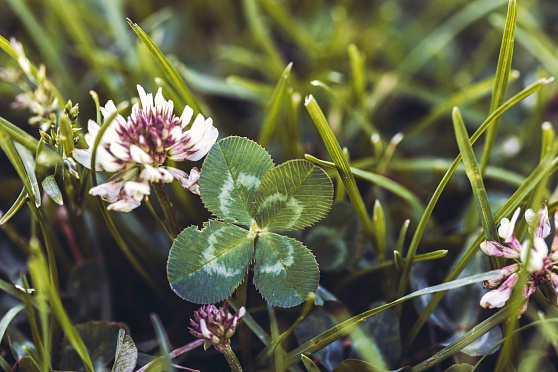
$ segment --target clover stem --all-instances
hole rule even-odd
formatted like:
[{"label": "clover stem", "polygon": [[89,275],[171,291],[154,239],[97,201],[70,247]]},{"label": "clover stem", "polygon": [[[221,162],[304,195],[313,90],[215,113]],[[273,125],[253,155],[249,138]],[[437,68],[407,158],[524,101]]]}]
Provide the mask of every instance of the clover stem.
[{"label": "clover stem", "polygon": [[241,365],[239,361],[234,352],[230,346],[224,347],[226,348],[221,349],[221,351],[227,360],[228,363],[231,369],[231,372],[242,372],[243,370]]},{"label": "clover stem", "polygon": [[163,210],[168,228],[171,234],[173,239],[178,235],[179,231],[179,226],[177,220],[175,211],[172,203],[166,190],[162,182],[153,182],[152,185],[156,195]]}]

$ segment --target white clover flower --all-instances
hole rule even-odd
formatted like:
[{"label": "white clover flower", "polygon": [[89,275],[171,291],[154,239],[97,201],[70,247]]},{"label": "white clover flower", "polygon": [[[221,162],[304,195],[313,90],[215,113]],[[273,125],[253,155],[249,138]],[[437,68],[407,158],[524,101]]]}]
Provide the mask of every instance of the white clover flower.
[{"label": "white clover flower", "polygon": [[[558,267],[558,233],[556,233],[550,250],[544,239],[550,234],[550,226],[547,207],[544,203],[537,214],[531,209],[526,211],[525,218],[530,227],[530,232],[534,235],[532,243],[528,240],[521,245],[514,234],[514,227],[519,215],[519,208],[514,214],[511,221],[503,218],[499,230],[499,234],[510,247],[503,245],[495,241],[485,240],[480,246],[481,250],[489,256],[513,259],[519,259],[529,274],[529,278],[523,290],[523,295],[526,299],[519,312],[519,317],[527,310],[529,297],[536,290],[537,286],[552,283],[558,299],[558,275],[556,271]],[[496,278],[484,282],[484,287],[497,288],[486,293],[480,300],[481,307],[492,308],[502,307],[510,297],[513,288],[517,281],[520,265],[515,263],[498,270],[499,274]],[[555,215],[555,221],[558,221],[558,210]]]},{"label": "white clover flower", "polygon": [[[163,165],[167,159],[178,161],[198,161],[206,155],[218,137],[218,131],[214,126],[211,118],[204,118],[200,113],[187,130],[193,115],[193,109],[187,105],[180,117],[175,116],[173,102],[164,98],[160,87],[154,100],[152,94],[146,94],[143,88],[137,85],[142,107],[137,103],[132,107],[132,113],[126,120],[119,114],[110,122],[99,143],[97,150],[95,166],[97,171],[119,172],[109,181],[91,189],[90,194],[100,196],[111,203],[107,209],[122,211],[129,211],[139,206],[144,196],[150,193],[149,182],[169,183],[176,179],[183,187],[199,195],[199,170],[193,166],[189,174],[179,169]],[[74,158],[88,169],[91,165],[92,149],[101,127],[91,119],[88,124],[89,133],[84,136],[89,149],[74,149]],[[117,108],[111,100],[100,110],[105,120],[117,112]]]}]

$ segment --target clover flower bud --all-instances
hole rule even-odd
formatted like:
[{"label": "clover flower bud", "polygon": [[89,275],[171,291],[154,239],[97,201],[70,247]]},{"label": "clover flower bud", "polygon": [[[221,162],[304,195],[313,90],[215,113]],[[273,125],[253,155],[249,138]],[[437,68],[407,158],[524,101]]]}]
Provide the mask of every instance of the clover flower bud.
[{"label": "clover flower bud", "polygon": [[214,305],[207,305],[203,306],[194,313],[194,319],[190,319],[191,326],[189,330],[192,335],[201,339],[204,339],[218,350],[222,352],[230,346],[230,339],[234,334],[239,322],[246,312],[244,307],[240,308],[234,316],[229,311],[226,302],[223,307],[218,308]]}]

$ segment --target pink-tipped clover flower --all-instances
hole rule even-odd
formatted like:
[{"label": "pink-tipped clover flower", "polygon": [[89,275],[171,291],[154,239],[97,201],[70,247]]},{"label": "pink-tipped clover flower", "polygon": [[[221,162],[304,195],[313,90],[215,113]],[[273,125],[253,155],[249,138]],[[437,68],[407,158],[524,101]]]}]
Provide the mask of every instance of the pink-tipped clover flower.
[{"label": "pink-tipped clover flower", "polygon": [[[118,114],[108,125],[97,147],[95,166],[96,171],[118,172],[109,181],[92,188],[88,193],[98,195],[110,203],[108,210],[127,212],[138,207],[145,196],[150,194],[150,182],[170,183],[175,180],[195,194],[199,194],[199,170],[193,167],[188,174],[182,170],[164,165],[167,159],[175,161],[198,161],[206,155],[218,137],[218,131],[214,126],[211,118],[204,118],[200,113],[189,127],[193,114],[193,109],[187,105],[180,117],[175,116],[173,100],[165,100],[160,87],[154,99],[152,94],[146,94],[143,88],[138,85],[141,108],[139,102],[133,105],[131,115],[126,119]],[[75,159],[85,167],[90,168],[92,149],[101,127],[91,119],[88,124],[88,132],[85,136],[89,149],[75,149],[73,154]],[[110,99],[101,111],[105,121],[118,111],[115,105]]]},{"label": "pink-tipped clover flower", "polygon": [[243,306],[233,316],[229,311],[226,301],[222,308],[218,308],[214,305],[207,305],[200,307],[200,309],[194,312],[194,319],[190,319],[191,326],[189,330],[192,335],[206,341],[206,348],[212,345],[221,352],[230,346],[230,339],[234,334],[239,323],[242,317],[247,313]]},{"label": "pink-tipped clover flower", "polygon": [[[502,257],[510,259],[518,259],[520,263],[515,263],[498,270],[500,275],[484,282],[484,287],[496,288],[484,294],[480,301],[481,306],[487,308],[502,308],[510,297],[511,293],[519,278],[518,273],[523,265],[529,273],[529,278],[522,292],[526,300],[520,309],[519,317],[527,310],[529,297],[536,290],[537,286],[552,284],[555,289],[555,294],[558,298],[558,253],[558,231],[555,235],[550,250],[545,240],[550,234],[551,230],[547,207],[544,203],[537,213],[530,209],[526,211],[525,218],[529,226],[530,233],[534,234],[533,241],[528,240],[521,244],[515,236],[514,230],[520,211],[520,207],[516,210],[511,220],[506,218],[502,219],[498,231],[499,235],[507,246],[494,241],[485,240],[480,246],[481,250],[486,254],[493,257]],[[558,210],[555,215],[555,225],[558,225]]]}]

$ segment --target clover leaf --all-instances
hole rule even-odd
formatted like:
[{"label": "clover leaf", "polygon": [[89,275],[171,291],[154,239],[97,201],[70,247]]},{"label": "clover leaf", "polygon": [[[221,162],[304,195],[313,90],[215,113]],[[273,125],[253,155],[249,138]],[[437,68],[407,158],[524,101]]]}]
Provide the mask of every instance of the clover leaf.
[{"label": "clover leaf", "polygon": [[203,204],[219,219],[205,223],[201,231],[194,225],[182,231],[172,245],[167,266],[167,276],[172,289],[182,298],[192,302],[203,304],[214,303],[228,298],[243,280],[252,262],[254,266],[254,283],[264,299],[273,305],[287,307],[298,305],[305,300],[309,292],[314,292],[318,289],[319,271],[315,257],[303,244],[295,239],[281,235],[281,231],[305,228],[317,222],[326,215],[332,205],[333,189],[331,181],[324,171],[306,160],[291,160],[274,168],[272,159],[264,149],[253,141],[239,137],[228,137],[215,144],[208,154],[202,169],[200,181],[200,191]]}]

